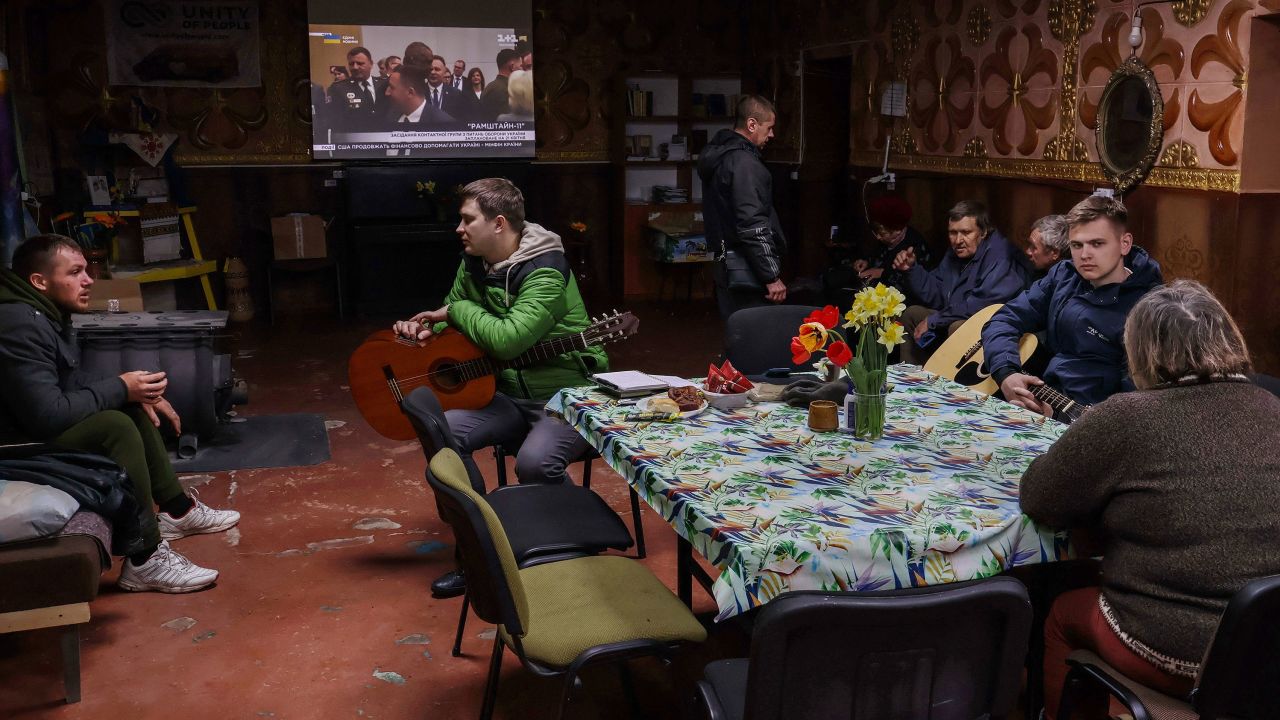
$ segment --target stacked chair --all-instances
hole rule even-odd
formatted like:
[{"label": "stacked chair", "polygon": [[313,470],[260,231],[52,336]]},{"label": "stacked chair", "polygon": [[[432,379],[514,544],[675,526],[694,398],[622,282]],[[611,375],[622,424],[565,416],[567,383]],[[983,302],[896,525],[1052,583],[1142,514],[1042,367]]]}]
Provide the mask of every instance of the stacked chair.
[{"label": "stacked chair", "polygon": [[[610,549],[624,551],[633,546],[632,537],[616,513],[597,495],[588,489],[569,484],[557,485],[520,485],[501,487],[486,496],[486,500],[501,520],[509,538],[517,563],[522,567],[573,557],[597,554]],[[428,389],[414,390],[403,402],[402,407],[414,427],[428,463],[441,451],[447,449],[456,454],[459,450],[437,399]],[[468,596],[464,596],[453,651],[454,657],[460,654],[462,636],[469,607]],[[484,478],[467,474],[472,488],[484,488]]]},{"label": "stacked chair", "polygon": [[650,655],[665,658],[682,642],[702,642],[707,633],[684,605],[648,570],[628,557],[597,555],[608,549],[627,550],[633,541],[617,514],[590,489],[570,484],[505,486],[483,496],[484,481],[464,465],[435,396],[421,388],[405,398],[402,407],[416,429],[429,464],[426,478],[435,495],[440,515],[454,530],[467,585],[453,652],[457,656],[469,606],[484,620],[499,625],[480,717],[491,718],[496,700],[501,659],[508,646],[528,669],[539,676],[564,678],[558,714],[562,713],[583,666]]},{"label": "stacked chair", "polygon": [[[603,662],[622,662],[645,655],[667,659],[680,644],[704,641],[707,631],[671,591],[636,560],[614,555],[588,555],[520,567],[505,525],[488,501],[473,489],[465,467],[457,453],[447,449],[437,452],[428,465],[427,481],[435,493],[441,517],[453,528],[467,580],[468,594],[477,616],[498,626],[481,712],[481,720],[493,717],[503,654],[509,647],[526,669],[538,676],[562,678],[563,686],[557,713],[559,719],[583,668]],[[563,511],[553,516],[560,522],[571,516]],[[626,680],[625,665],[620,668]]]}]

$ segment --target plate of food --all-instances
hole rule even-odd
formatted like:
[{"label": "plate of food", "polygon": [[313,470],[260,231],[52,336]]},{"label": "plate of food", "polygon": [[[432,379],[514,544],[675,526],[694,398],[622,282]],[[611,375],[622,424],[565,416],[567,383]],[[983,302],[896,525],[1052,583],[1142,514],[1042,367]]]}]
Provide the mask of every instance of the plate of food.
[{"label": "plate of food", "polygon": [[643,398],[637,402],[637,410],[643,413],[656,413],[678,415],[683,419],[693,417],[703,412],[708,406],[707,400],[698,388],[691,386],[684,386],[670,389],[666,395],[657,395]]}]

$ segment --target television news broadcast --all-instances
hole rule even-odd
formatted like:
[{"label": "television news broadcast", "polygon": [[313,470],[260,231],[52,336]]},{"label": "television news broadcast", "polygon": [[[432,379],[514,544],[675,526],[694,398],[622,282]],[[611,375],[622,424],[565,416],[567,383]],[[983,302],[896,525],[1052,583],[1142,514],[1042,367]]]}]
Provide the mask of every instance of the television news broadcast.
[{"label": "television news broadcast", "polygon": [[448,159],[521,158],[534,156],[534,99],[530,34],[532,16],[529,1],[495,0],[479,6],[465,3],[442,5],[400,0],[364,4],[330,0],[310,0],[308,21],[314,159]]}]

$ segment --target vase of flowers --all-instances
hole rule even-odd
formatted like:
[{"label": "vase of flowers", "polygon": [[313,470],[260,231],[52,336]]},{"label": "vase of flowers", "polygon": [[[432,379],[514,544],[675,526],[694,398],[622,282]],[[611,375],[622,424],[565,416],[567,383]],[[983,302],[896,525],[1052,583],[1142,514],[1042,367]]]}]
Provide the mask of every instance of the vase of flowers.
[{"label": "vase of flowers", "polygon": [[845,428],[860,438],[875,440],[883,436],[886,412],[887,374],[887,359],[891,349],[905,340],[905,329],[896,320],[905,309],[905,296],[896,289],[879,283],[861,291],[855,296],[852,308],[844,316],[845,322],[841,327],[847,330],[853,342],[848,341],[837,329],[840,317],[837,308],[829,305],[810,314],[801,325],[798,335],[792,339],[793,361],[797,364],[805,362],[816,352],[824,352],[826,357],[815,366],[821,370],[826,366],[834,367],[837,375],[844,374],[847,384]]},{"label": "vase of flowers", "polygon": [[76,233],[76,240],[81,247],[86,261],[88,274],[95,279],[107,279],[111,277],[109,262],[113,241],[118,231],[117,227],[122,221],[117,213],[99,213],[91,216],[90,221],[78,226]]}]

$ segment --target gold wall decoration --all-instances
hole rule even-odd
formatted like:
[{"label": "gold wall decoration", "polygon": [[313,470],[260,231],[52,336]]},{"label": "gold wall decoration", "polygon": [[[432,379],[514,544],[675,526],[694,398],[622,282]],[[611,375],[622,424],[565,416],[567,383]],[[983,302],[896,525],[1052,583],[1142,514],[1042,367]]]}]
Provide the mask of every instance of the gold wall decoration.
[{"label": "gold wall decoration", "polygon": [[1171,246],[1163,253],[1162,264],[1171,277],[1192,279],[1203,282],[1205,265],[1204,253],[1193,244],[1185,233],[1174,241]]},{"label": "gold wall decoration", "polygon": [[892,43],[894,62],[897,67],[896,79],[906,81],[910,77],[911,59],[918,45],[921,31],[918,21],[912,16],[908,10],[894,20],[892,30]]},{"label": "gold wall decoration", "polygon": [[1171,5],[1174,17],[1179,23],[1187,27],[1192,27],[1205,18],[1213,0],[1178,0]]},{"label": "gold wall decoration", "polygon": [[1199,167],[1199,160],[1196,148],[1184,140],[1179,140],[1166,147],[1159,160],[1159,166],[1182,168],[1194,168]]},{"label": "gold wall decoration", "polygon": [[992,18],[990,12],[985,5],[980,4],[974,6],[969,13],[967,22],[968,38],[976,45],[983,45],[991,34],[992,24]]},{"label": "gold wall decoration", "polygon": [[1078,162],[1088,162],[1088,151],[1084,141],[1079,138],[1073,128],[1065,130],[1047,142],[1042,157],[1047,160]]},{"label": "gold wall decoration", "polygon": [[[1142,182],[1156,162],[1164,138],[1164,105],[1161,91],[1152,70],[1136,56],[1130,56],[1113,74],[1103,92],[1099,107],[1097,133],[1097,149],[1104,172],[1114,185],[1117,193],[1123,194]],[[1133,136],[1134,127],[1139,121],[1147,127],[1144,142]],[[1131,114],[1138,114],[1149,103],[1150,118],[1131,118]]]},{"label": "gold wall decoration", "polygon": [[[896,147],[889,163],[890,169],[968,175],[986,175],[1018,179],[1034,179],[1053,178],[1091,184],[1107,182],[1098,163],[1019,159],[897,154]],[[1147,186],[1235,193],[1240,192],[1240,175],[1238,170],[1199,168],[1174,168],[1156,166],[1143,183]],[[871,150],[854,153],[853,164],[868,167],[879,167],[883,160],[883,154]]]},{"label": "gold wall decoration", "polygon": [[985,142],[981,137],[973,137],[966,145],[964,149],[964,157],[969,158],[988,158],[988,153]]},{"label": "gold wall decoration", "polygon": [[891,149],[894,154],[901,155],[913,155],[918,153],[918,149],[916,144],[916,140],[909,127],[903,127],[893,134]]}]

